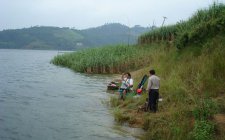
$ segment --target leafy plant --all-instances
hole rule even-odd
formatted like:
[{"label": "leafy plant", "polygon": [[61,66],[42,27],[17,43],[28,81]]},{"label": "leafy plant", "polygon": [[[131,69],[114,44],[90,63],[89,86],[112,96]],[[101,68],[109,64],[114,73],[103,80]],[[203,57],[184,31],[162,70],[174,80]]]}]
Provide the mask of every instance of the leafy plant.
[{"label": "leafy plant", "polygon": [[205,120],[200,120],[202,121],[196,121],[194,127],[192,134],[194,139],[197,140],[212,140],[213,138],[214,133],[215,135],[215,126],[214,124],[210,122]]}]

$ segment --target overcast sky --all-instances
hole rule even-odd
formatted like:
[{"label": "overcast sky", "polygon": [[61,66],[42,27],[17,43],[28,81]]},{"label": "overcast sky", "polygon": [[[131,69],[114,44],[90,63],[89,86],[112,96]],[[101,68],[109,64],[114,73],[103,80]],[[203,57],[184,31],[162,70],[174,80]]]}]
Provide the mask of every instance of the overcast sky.
[{"label": "overcast sky", "polygon": [[[184,20],[191,16],[197,9],[202,8],[206,8],[216,0],[0,0],[0,30],[7,29],[12,29],[28,27],[35,26],[47,26],[70,27],[74,27],[77,29],[81,29],[99,26],[108,23],[118,22],[130,26],[138,25],[145,26],[151,26],[154,21],[157,26],[161,25],[163,20],[163,16],[168,17],[164,24],[172,24],[177,22],[181,20]],[[220,2],[224,3],[225,0],[217,0]]]}]

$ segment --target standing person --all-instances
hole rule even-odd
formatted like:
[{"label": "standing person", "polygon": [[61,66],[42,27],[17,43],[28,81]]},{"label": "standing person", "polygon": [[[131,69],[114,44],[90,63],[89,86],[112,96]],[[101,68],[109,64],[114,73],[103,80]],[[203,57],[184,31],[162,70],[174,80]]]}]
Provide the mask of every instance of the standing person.
[{"label": "standing person", "polygon": [[148,80],[147,90],[149,94],[149,99],[148,97],[149,101],[148,104],[150,111],[153,111],[155,113],[157,110],[157,106],[159,95],[160,79],[159,77],[155,75],[155,69],[154,71],[153,69],[149,71],[150,75],[150,76]]}]

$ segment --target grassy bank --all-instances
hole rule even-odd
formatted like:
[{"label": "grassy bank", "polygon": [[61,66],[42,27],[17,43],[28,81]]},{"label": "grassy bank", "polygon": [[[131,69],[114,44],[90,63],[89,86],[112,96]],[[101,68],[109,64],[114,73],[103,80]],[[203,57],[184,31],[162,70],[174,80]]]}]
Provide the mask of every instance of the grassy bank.
[{"label": "grassy bank", "polygon": [[128,98],[124,101],[120,101],[117,97],[112,97],[109,102],[113,109],[115,119],[119,124],[127,123],[133,127],[141,127],[146,130],[146,134],[142,139],[178,139],[190,139],[203,140],[216,139],[221,140],[225,139],[225,60],[225,8],[224,4],[214,4],[207,9],[200,10],[187,21],[157,29],[140,37],[138,46],[118,46],[86,50],[55,57],[52,62],[57,65],[68,67],[76,71],[92,73],[118,73],[133,70],[132,75],[135,80],[135,88],[144,74],[148,74],[149,68],[154,68],[161,79],[160,94],[164,100],[159,103],[159,111],[155,114],[143,112],[137,112],[138,106],[144,104],[147,93],[145,93],[139,98]]},{"label": "grassy bank", "polygon": [[169,49],[165,49],[164,45],[160,45],[154,50],[150,52],[151,62],[148,67],[139,70],[132,73],[136,83],[139,81],[144,74],[148,74],[149,68],[155,68],[157,73],[161,78],[161,83],[160,94],[164,100],[159,103],[159,112],[155,114],[145,113],[146,112],[137,113],[138,106],[143,105],[147,96],[146,92],[140,99],[129,98],[124,102],[120,101],[116,98],[110,98],[111,105],[114,107],[114,116],[116,121],[120,123],[128,122],[132,127],[141,127],[147,131],[147,132],[143,139],[201,139],[224,139],[225,129],[220,127],[221,124],[214,119],[216,115],[225,113],[225,44],[225,39],[221,36],[217,36],[205,42],[200,48],[195,48],[191,46],[181,51],[177,51],[175,47]]},{"label": "grassy bank", "polygon": [[[137,113],[138,106],[143,105],[147,96],[146,92],[139,98],[135,99],[131,98],[127,98],[124,102],[119,100],[118,97],[113,97],[109,100],[112,107],[115,121],[122,124],[127,123],[132,127],[140,127],[146,130],[146,135],[143,136],[143,139],[194,139],[199,140],[216,139],[223,140],[225,137],[224,123],[222,123],[216,119],[218,115],[225,116],[225,46],[224,36],[220,34],[212,38],[208,38],[202,45],[198,46],[194,44],[180,50],[179,50],[174,46],[166,47],[167,43],[150,44],[143,46],[133,46],[133,48],[139,49],[140,48],[147,51],[147,55],[142,58],[148,63],[143,65],[137,71],[131,72],[135,82],[135,88],[144,74],[148,74],[149,68],[154,68],[161,79],[160,95],[162,96],[163,101],[159,103],[159,112],[155,114],[141,112]],[[70,55],[75,55],[73,54],[66,54],[70,60]],[[120,45],[116,49],[120,50]],[[89,49],[90,53],[93,51]]]}]

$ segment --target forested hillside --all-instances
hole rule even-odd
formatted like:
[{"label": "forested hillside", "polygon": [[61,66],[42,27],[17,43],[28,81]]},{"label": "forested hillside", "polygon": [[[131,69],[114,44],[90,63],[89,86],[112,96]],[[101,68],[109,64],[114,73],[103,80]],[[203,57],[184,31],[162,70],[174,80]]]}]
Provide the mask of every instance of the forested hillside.
[{"label": "forested hillside", "polygon": [[96,28],[92,28],[84,30],[81,31],[81,34],[85,37],[83,41],[85,42],[87,46],[102,46],[107,45],[126,44],[135,44],[137,41],[138,36],[147,31],[149,31],[149,29],[137,25],[131,28],[127,27],[129,26],[122,25],[118,23],[113,23],[115,24],[106,24],[102,26]]},{"label": "forested hillside", "polygon": [[51,27],[42,27],[37,26],[29,28],[10,30],[4,30],[0,32],[0,48],[11,49],[44,49],[65,50],[74,50],[93,47],[97,47],[106,45],[123,44],[132,44],[136,43],[139,35],[150,30],[147,28],[137,26],[130,28],[124,25],[117,23],[113,23],[111,24],[107,24],[95,28],[91,28],[83,30],[79,30],[67,28]]}]

